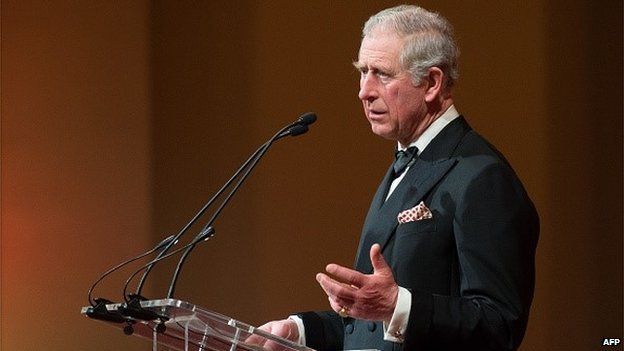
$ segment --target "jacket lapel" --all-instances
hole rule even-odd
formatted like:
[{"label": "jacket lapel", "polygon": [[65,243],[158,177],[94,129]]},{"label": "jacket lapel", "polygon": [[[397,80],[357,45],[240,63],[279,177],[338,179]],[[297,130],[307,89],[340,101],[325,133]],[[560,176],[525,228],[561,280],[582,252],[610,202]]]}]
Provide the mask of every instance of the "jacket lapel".
[{"label": "jacket lapel", "polygon": [[384,204],[391,184],[393,180],[394,173],[392,165],[390,166],[387,171],[375,195],[371,204],[371,208],[369,209],[369,213],[374,210],[378,211]]}]

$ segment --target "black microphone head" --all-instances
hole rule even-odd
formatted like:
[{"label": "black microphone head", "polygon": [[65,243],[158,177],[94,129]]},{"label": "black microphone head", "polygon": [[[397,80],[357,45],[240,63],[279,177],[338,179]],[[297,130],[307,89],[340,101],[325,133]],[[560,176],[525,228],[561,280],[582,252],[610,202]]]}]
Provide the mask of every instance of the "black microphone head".
[{"label": "black microphone head", "polygon": [[307,125],[303,124],[299,124],[295,125],[288,130],[288,134],[291,136],[297,136],[306,133],[309,129]]},{"label": "black microphone head", "polygon": [[299,123],[297,124],[305,125],[309,125],[313,123],[317,120],[317,117],[315,113],[313,112],[307,112],[300,116],[297,121]]}]

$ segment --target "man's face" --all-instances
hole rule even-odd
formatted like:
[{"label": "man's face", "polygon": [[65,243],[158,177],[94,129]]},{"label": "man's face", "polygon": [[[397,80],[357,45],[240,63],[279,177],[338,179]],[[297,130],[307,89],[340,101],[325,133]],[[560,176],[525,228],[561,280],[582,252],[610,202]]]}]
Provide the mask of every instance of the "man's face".
[{"label": "man's face", "polygon": [[406,146],[422,133],[422,123],[427,111],[425,101],[425,89],[422,84],[418,86],[414,85],[411,75],[400,65],[399,56],[405,40],[390,33],[374,30],[371,34],[363,38],[360,48],[358,62],[354,63],[361,73],[359,97],[363,104],[364,111],[374,133],[385,138],[399,141]]}]

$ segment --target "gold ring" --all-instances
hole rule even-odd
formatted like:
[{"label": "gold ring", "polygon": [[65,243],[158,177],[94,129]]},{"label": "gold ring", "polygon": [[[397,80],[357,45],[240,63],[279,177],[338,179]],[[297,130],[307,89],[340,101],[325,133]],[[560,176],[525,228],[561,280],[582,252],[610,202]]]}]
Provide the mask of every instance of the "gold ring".
[{"label": "gold ring", "polygon": [[348,308],[344,307],[341,307],[341,308],[338,312],[339,315],[344,318],[348,317],[348,312],[349,312]]}]

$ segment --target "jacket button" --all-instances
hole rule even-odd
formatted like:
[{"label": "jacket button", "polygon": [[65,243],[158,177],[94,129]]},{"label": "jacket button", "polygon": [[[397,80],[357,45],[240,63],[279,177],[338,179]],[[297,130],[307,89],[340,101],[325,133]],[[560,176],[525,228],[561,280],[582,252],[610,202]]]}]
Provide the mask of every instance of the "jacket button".
[{"label": "jacket button", "polygon": [[368,329],[370,332],[374,332],[375,331],[377,326],[376,323],[372,322],[369,321],[367,325]]},{"label": "jacket button", "polygon": [[350,323],[348,324],[347,324],[345,328],[345,332],[348,334],[352,334],[354,330],[354,325]]}]

